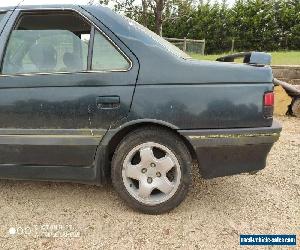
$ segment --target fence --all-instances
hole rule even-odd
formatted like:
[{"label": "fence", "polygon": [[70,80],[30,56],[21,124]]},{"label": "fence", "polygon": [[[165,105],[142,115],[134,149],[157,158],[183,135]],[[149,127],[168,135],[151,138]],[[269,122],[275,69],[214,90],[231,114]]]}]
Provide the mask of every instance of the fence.
[{"label": "fence", "polygon": [[185,52],[199,54],[204,55],[204,53],[208,54],[212,54],[231,53],[245,51],[270,51],[270,47],[275,48],[277,45],[278,49],[276,50],[281,50],[285,49],[286,50],[290,49],[288,41],[281,42],[284,40],[277,41],[276,39],[270,40],[272,39],[262,41],[261,39],[254,39],[242,40],[237,38],[233,38],[229,37],[224,39],[212,40],[201,40],[182,38],[184,39],[174,38],[169,38],[165,37],[165,39],[173,44],[178,47]]},{"label": "fence", "polygon": [[[239,38],[225,37],[227,38],[212,39],[206,40],[205,47],[205,54],[217,54],[230,53],[246,51],[271,51],[294,50],[300,50],[300,38],[292,44],[291,41],[282,37],[279,39],[270,39],[272,38],[262,40],[262,39],[251,38],[247,39]],[[292,47],[297,46],[299,47]]]},{"label": "fence", "polygon": [[173,38],[164,38],[185,52],[191,53],[195,53],[204,55],[205,51],[205,40],[199,40],[191,39],[183,38],[185,39]]}]

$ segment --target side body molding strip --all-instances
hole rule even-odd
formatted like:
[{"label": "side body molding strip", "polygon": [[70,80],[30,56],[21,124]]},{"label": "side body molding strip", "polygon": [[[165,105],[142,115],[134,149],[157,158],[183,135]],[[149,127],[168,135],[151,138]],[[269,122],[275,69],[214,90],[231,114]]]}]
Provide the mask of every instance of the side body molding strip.
[{"label": "side body molding strip", "polygon": [[11,145],[93,145],[98,146],[103,136],[106,132],[106,130],[92,129],[0,129],[0,145],[6,144]]}]

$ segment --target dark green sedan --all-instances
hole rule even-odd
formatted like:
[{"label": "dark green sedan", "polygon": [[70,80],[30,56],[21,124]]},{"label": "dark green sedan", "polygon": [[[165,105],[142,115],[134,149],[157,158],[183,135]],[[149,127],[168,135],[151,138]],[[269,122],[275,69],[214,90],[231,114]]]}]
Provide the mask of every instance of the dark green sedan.
[{"label": "dark green sedan", "polygon": [[[145,213],[155,214],[167,212],[180,204],[186,196],[191,182],[191,168],[197,168],[203,178],[212,178],[261,170],[266,166],[266,158],[272,146],[279,136],[281,128],[273,119],[273,78],[268,54],[256,52],[232,55],[215,62],[193,60],[179,49],[135,22],[117,14],[105,7],[89,5],[29,5],[26,0],[19,4],[0,8],[0,57],[1,61],[0,84],[0,179],[15,179],[67,181],[99,185],[111,181],[120,196],[132,207]],[[237,56],[244,56],[244,63],[238,64],[230,61]]]}]

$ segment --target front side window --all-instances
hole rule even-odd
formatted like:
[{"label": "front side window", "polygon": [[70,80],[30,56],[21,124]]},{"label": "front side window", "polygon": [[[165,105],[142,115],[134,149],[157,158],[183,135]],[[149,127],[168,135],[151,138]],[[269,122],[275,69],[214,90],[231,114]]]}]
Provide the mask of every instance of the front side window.
[{"label": "front side window", "polygon": [[87,70],[88,54],[91,26],[77,14],[70,12],[53,13],[49,12],[41,14],[23,14],[19,20],[9,39],[3,62],[2,74],[46,73],[59,72],[78,72]]},{"label": "front side window", "polygon": [[92,60],[92,70],[106,71],[109,70],[127,70],[130,66],[129,62],[128,62],[122,54],[110,43],[100,32],[96,30],[95,32],[94,41],[93,55]]}]

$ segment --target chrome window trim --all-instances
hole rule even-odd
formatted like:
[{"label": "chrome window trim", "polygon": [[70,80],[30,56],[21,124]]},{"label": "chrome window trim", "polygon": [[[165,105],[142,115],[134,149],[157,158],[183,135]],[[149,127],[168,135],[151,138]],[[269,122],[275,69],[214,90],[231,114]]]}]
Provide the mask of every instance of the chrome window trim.
[{"label": "chrome window trim", "polygon": [[[113,70],[88,70],[72,72],[47,72],[27,73],[7,74],[2,74],[2,69],[1,67],[0,77],[5,77],[24,76],[45,75],[50,75],[71,74],[92,73],[103,73],[122,72],[126,72],[130,71],[133,67],[133,62],[117,44],[103,31],[91,20],[78,10],[71,8],[40,8],[32,9],[20,8],[15,9],[19,11],[21,11],[20,12],[18,16],[19,19],[20,14],[25,12],[46,11],[72,11],[80,15],[83,19],[89,23],[108,40],[121,55],[127,60],[129,64],[129,68],[123,70],[119,69]],[[6,46],[5,51],[5,52],[3,56],[3,60],[4,60],[7,48]],[[11,32],[10,31],[9,40],[10,38],[11,34]],[[14,29],[14,26],[13,28],[11,31]]]},{"label": "chrome window trim", "polygon": [[130,70],[116,70],[104,71],[100,71],[86,70],[88,71],[84,71],[68,72],[49,72],[29,73],[10,74],[0,74],[0,77],[12,77],[27,76],[42,75],[40,76],[47,75],[62,75],[79,74],[96,73],[110,73],[114,72],[118,73],[127,72]]}]

